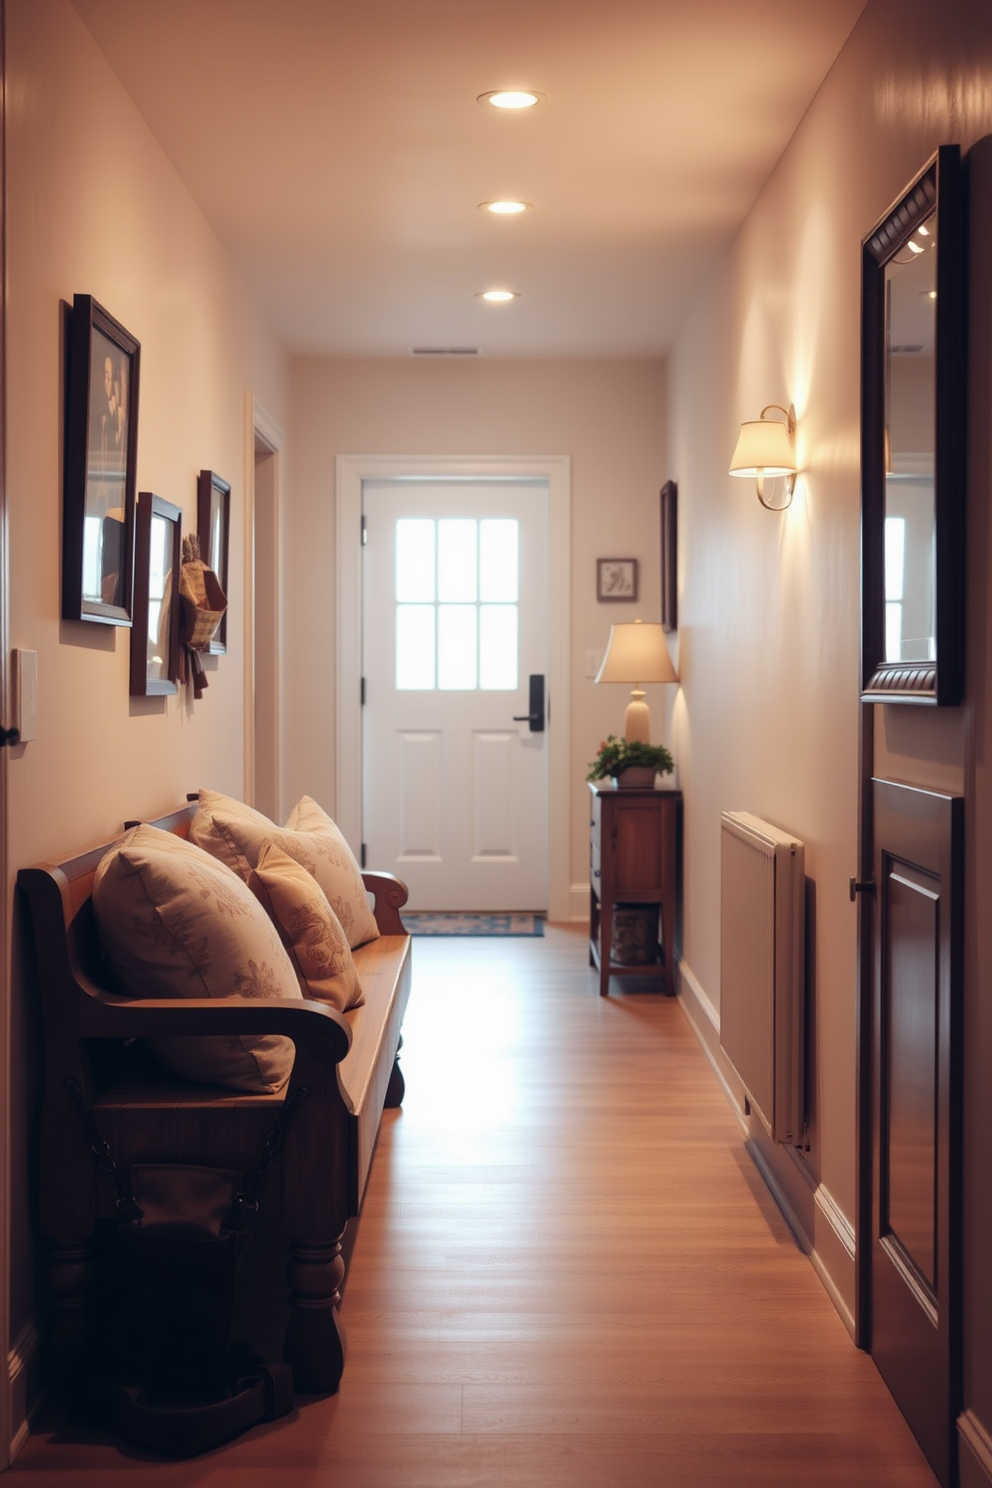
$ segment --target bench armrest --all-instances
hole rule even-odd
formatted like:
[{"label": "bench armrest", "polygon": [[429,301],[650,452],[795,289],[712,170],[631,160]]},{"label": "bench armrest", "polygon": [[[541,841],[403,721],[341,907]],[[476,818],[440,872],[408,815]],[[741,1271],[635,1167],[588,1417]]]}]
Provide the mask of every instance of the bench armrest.
[{"label": "bench armrest", "polygon": [[289,1037],[297,1046],[311,1047],[320,1063],[338,1064],[348,1052],[352,1038],[350,1025],[336,1010],[311,1000],[283,999],[122,999],[94,989],[80,1002],[80,1034],[85,1037],[140,1038],[211,1035],[281,1035]]},{"label": "bench armrest", "polygon": [[366,890],[375,896],[374,916],[381,935],[403,935],[407,933],[400,916],[399,911],[408,900],[408,889],[401,879],[392,874],[373,872],[362,872],[362,878]]}]

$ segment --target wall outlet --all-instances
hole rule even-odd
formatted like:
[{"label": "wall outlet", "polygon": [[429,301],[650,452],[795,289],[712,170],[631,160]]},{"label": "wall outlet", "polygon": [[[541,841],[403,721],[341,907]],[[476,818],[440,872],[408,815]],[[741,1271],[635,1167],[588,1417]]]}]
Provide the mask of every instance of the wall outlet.
[{"label": "wall outlet", "polygon": [[15,713],[14,726],[18,728],[21,744],[38,739],[38,651],[14,649],[12,655],[14,678],[14,701]]},{"label": "wall outlet", "polygon": [[586,650],[585,678],[595,679],[603,660],[605,653],[604,649],[591,648]]}]

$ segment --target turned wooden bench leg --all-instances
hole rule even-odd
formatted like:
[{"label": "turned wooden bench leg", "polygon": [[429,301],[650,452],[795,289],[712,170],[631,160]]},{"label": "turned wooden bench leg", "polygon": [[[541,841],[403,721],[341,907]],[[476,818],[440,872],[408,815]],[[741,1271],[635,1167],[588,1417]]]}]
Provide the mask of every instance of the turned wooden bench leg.
[{"label": "turned wooden bench leg", "polygon": [[396,1054],[387,1087],[383,1108],[390,1109],[398,1108],[402,1103],[405,1093],[405,1081],[399,1063],[399,1054],[403,1044],[403,1038],[400,1034]]},{"label": "turned wooden bench leg", "polygon": [[95,1236],[77,1240],[49,1242],[47,1275],[52,1304],[52,1312],[47,1339],[48,1381],[53,1393],[60,1394],[77,1381],[83,1360],[88,1328],[88,1305],[95,1274]]},{"label": "turned wooden bench leg", "polygon": [[340,1243],[316,1244],[290,1240],[286,1271],[292,1312],[284,1343],[284,1359],[293,1371],[295,1389],[301,1393],[335,1393],[344,1368],[345,1337],[338,1313],[341,1286],[345,1272]]}]

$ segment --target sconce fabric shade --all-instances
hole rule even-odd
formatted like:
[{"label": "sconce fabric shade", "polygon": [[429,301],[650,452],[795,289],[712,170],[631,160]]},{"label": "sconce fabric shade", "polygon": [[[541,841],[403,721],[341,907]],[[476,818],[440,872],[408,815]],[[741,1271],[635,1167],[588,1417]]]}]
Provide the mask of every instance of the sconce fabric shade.
[{"label": "sconce fabric shade", "polygon": [[639,621],[612,625],[608,647],[595,682],[635,683],[625,718],[624,736],[629,741],[650,742],[650,715],[640,684],[655,682],[678,682],[678,677],[670,659],[662,625],[658,623],[645,623]]},{"label": "sconce fabric shade", "polygon": [[776,420],[761,419],[742,423],[738,441],[731,461],[729,473],[734,476],[755,478],[762,475],[770,477],[795,474],[797,466],[787,424]]}]

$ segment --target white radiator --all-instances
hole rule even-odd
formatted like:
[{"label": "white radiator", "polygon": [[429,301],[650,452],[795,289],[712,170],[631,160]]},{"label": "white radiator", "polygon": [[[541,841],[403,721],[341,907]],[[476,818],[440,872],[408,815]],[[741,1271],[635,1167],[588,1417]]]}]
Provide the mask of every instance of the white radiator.
[{"label": "white radiator", "polygon": [[799,1144],[802,1137],[803,1104],[805,875],[803,842],[748,813],[724,812],[721,824],[721,981],[720,1042],[773,1141]]}]

